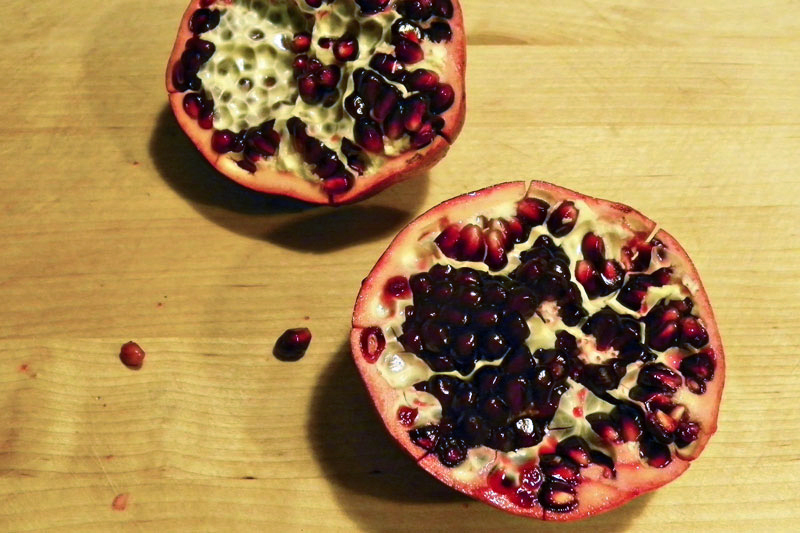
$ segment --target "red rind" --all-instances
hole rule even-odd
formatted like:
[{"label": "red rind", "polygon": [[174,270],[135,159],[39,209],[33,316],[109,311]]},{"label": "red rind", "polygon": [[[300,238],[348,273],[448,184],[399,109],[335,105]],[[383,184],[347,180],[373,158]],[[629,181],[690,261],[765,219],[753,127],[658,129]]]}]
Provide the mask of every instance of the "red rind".
[{"label": "red rind", "polygon": [[194,12],[201,7],[202,0],[193,0],[184,12],[167,66],[165,78],[170,105],[179,124],[209,163],[225,176],[246,187],[260,192],[291,197],[307,202],[317,204],[341,205],[353,203],[375,194],[399,182],[421,174],[441,161],[463,128],[466,112],[465,75],[466,63],[466,43],[462,10],[458,0],[452,0],[454,13],[449,22],[453,31],[452,41],[445,44],[450,60],[442,78],[454,88],[456,97],[453,106],[440,116],[445,120],[445,127],[432,143],[423,149],[402,154],[389,160],[373,175],[356,177],[353,189],[331,197],[322,189],[321,182],[312,182],[290,172],[281,172],[270,169],[261,169],[253,174],[239,167],[229,154],[218,154],[212,150],[210,141],[213,130],[204,130],[182,110],[184,93],[177,91],[172,82],[172,71],[186,47],[186,41],[194,36],[188,28],[188,22]]},{"label": "red rind", "polygon": [[[514,514],[551,521],[573,521],[614,509],[635,497],[663,486],[681,475],[701,452],[716,429],[718,411],[724,383],[725,368],[723,347],[708,299],[695,267],[684,250],[671,235],[657,228],[657,224],[646,216],[627,206],[590,197],[549,183],[533,181],[528,188],[524,182],[505,183],[449,200],[431,209],[412,222],[397,235],[362,284],[354,309],[351,345],[356,365],[387,430],[406,452],[416,459],[421,467],[445,484],[472,497]],[[471,484],[455,478],[450,469],[442,465],[440,461],[411,442],[406,428],[396,421],[397,391],[389,387],[378,374],[375,366],[366,362],[360,352],[360,333],[364,328],[380,324],[387,319],[378,315],[375,310],[386,280],[397,275],[405,276],[429,268],[431,262],[424,259],[410,260],[408,254],[419,239],[463,218],[484,214],[487,218],[512,214],[514,205],[526,195],[543,198],[553,205],[565,199],[583,201],[604,218],[627,226],[634,232],[649,237],[654,233],[670,253],[670,259],[696,287],[692,294],[695,304],[694,313],[700,317],[709,332],[710,346],[716,354],[715,378],[708,383],[704,404],[708,409],[692,411],[692,417],[703,429],[700,439],[678,453],[666,467],[660,469],[629,463],[618,464],[615,479],[601,477],[599,467],[590,467],[582,471],[583,481],[577,488],[579,506],[573,511],[562,513],[546,511],[536,502],[530,507],[518,506],[509,494],[492,490],[486,477],[477,477]],[[487,470],[500,466],[497,459]],[[618,444],[620,450],[629,445]]]}]

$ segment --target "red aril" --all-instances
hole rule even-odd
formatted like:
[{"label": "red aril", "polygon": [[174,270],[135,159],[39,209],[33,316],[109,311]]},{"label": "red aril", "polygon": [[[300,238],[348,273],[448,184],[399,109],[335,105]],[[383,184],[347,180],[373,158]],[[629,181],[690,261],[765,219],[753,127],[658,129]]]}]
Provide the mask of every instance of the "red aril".
[{"label": "red aril", "polygon": [[442,159],[462,128],[465,112],[465,41],[461,9],[457,0],[422,3],[404,0],[193,0],[183,16],[165,76],[170,103],[179,124],[210,163],[226,176],[248,188],[322,204],[352,203],[433,166]]},{"label": "red aril", "polygon": [[400,232],[364,281],[354,311],[351,344],[356,364],[388,431],[419,465],[448,486],[512,513],[544,520],[570,521],[607,511],[675,479],[697,458],[715,431],[725,372],[724,351],[710,304],[694,265],[676,240],[645,216],[627,206],[593,198],[543,182],[502,184],[453,199],[430,210]]}]

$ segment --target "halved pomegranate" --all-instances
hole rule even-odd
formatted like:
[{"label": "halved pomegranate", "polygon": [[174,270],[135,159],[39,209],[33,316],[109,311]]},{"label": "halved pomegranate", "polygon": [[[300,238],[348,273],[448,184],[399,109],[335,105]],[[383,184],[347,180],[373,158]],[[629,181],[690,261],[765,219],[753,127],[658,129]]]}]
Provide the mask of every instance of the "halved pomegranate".
[{"label": "halved pomegranate", "polygon": [[354,202],[435,165],[444,155],[461,130],[465,113],[464,75],[466,56],[461,8],[457,0],[192,0],[182,20],[165,76],[171,107],[181,126],[212,165],[229,178],[252,189],[321,204],[340,204]]},{"label": "halved pomegranate", "polygon": [[447,201],[418,218],[398,235],[364,282],[355,307],[351,343],[356,365],[389,432],[428,472],[451,487],[507,511],[544,520],[575,520],[612,509],[679,476],[700,453],[715,430],[725,368],[723,348],[706,293],[692,262],[676,240],[643,215],[627,206],[593,198],[543,182],[502,184]]}]

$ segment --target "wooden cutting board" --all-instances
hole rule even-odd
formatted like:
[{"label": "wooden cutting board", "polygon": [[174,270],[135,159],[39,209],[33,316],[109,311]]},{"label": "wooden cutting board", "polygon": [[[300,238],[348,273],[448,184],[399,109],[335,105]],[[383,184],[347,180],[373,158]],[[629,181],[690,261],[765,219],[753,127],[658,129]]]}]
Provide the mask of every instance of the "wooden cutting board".
[{"label": "wooden cutting board", "polygon": [[[727,348],[729,370],[719,432],[700,459],[679,480],[614,512],[569,527],[569,531],[602,532],[637,531],[797,531],[800,517],[800,91],[800,4],[790,0],[627,1],[463,0],[469,38],[469,112],[465,130],[445,161],[432,171],[353,207],[313,209],[243,191],[215,175],[181,132],[167,109],[162,75],[184,4],[183,0],[132,1],[6,0],[0,69],[3,106],[0,149],[0,531],[218,530],[223,531],[564,531],[503,514],[452,492],[419,470],[391,444],[368,403],[349,358],[347,342],[351,308],[361,280],[397,231],[414,216],[446,198],[500,181],[537,178],[635,206],[676,236],[692,255],[705,280]],[[269,355],[273,341],[285,328],[309,326],[315,336],[307,356],[296,364],[279,363]],[[149,352],[141,371],[128,371],[117,359],[118,346],[133,338]]]}]

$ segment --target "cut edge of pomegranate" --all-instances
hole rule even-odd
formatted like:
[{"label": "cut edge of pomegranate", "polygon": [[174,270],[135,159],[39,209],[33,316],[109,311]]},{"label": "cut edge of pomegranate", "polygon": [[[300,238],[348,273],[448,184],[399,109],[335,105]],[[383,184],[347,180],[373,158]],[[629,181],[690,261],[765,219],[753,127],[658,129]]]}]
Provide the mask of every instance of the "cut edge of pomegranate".
[{"label": "cut edge of pomegranate", "polygon": [[206,130],[184,112],[182,101],[185,93],[177,90],[172,81],[173,67],[177,63],[186,47],[186,42],[195,35],[189,30],[188,22],[197,9],[204,7],[204,0],[192,0],[182,16],[176,39],[167,64],[165,81],[170,107],[180,126],[211,165],[228,178],[245,187],[259,192],[290,197],[313,204],[339,206],[354,203],[378,193],[395,184],[420,175],[434,166],[443,159],[463,128],[466,115],[466,41],[462,8],[457,0],[453,0],[454,11],[450,23],[453,29],[451,42],[444,44],[453,60],[447,63],[448,80],[455,92],[455,99],[452,107],[440,115],[445,121],[445,127],[429,146],[402,154],[388,160],[379,171],[371,175],[358,177],[350,190],[340,194],[330,195],[324,191],[318,182],[310,181],[292,173],[268,169],[252,173],[243,169],[225,154],[218,154],[211,148],[211,137],[214,130]]},{"label": "cut edge of pomegranate", "polygon": [[[387,248],[363,283],[356,301],[351,334],[352,352],[361,377],[387,430],[401,447],[435,478],[453,488],[508,512],[549,521],[574,521],[617,508],[639,495],[655,490],[672,481],[688,469],[692,460],[698,457],[716,431],[719,408],[724,386],[725,358],[718,327],[708,327],[710,339],[708,345],[717,351],[715,376],[707,385],[705,408],[692,411],[693,419],[702,425],[701,438],[682,451],[678,450],[669,464],[662,468],[650,468],[624,464],[618,469],[615,483],[606,483],[601,479],[583,481],[576,490],[581,505],[574,510],[561,513],[544,510],[537,502],[527,508],[517,505],[509,495],[494,490],[488,485],[486,477],[477,477],[471,483],[455,478],[450,468],[443,465],[435,455],[421,449],[412,442],[408,432],[389,415],[397,409],[397,393],[383,381],[370,376],[373,366],[362,353],[360,338],[363,330],[386,319],[375,312],[380,306],[381,289],[390,277],[427,270],[433,262],[420,257],[416,262],[407,255],[407,246],[434,232],[440,232],[451,221],[482,214],[488,218],[495,215],[499,204],[514,203],[527,196],[544,198],[555,203],[564,199],[584,201],[596,211],[616,220],[620,219],[635,233],[657,238],[672,252],[671,260],[681,259],[680,268],[694,285],[693,296],[696,314],[707,324],[716,324],[707,294],[697,271],[687,253],[672,236],[643,214],[628,206],[591,197],[546,182],[532,181],[529,185],[524,182],[503,183],[448,200],[432,208],[402,230]],[[486,466],[487,471],[503,467],[497,451],[497,458]],[[627,484],[631,490],[620,490]]]}]

